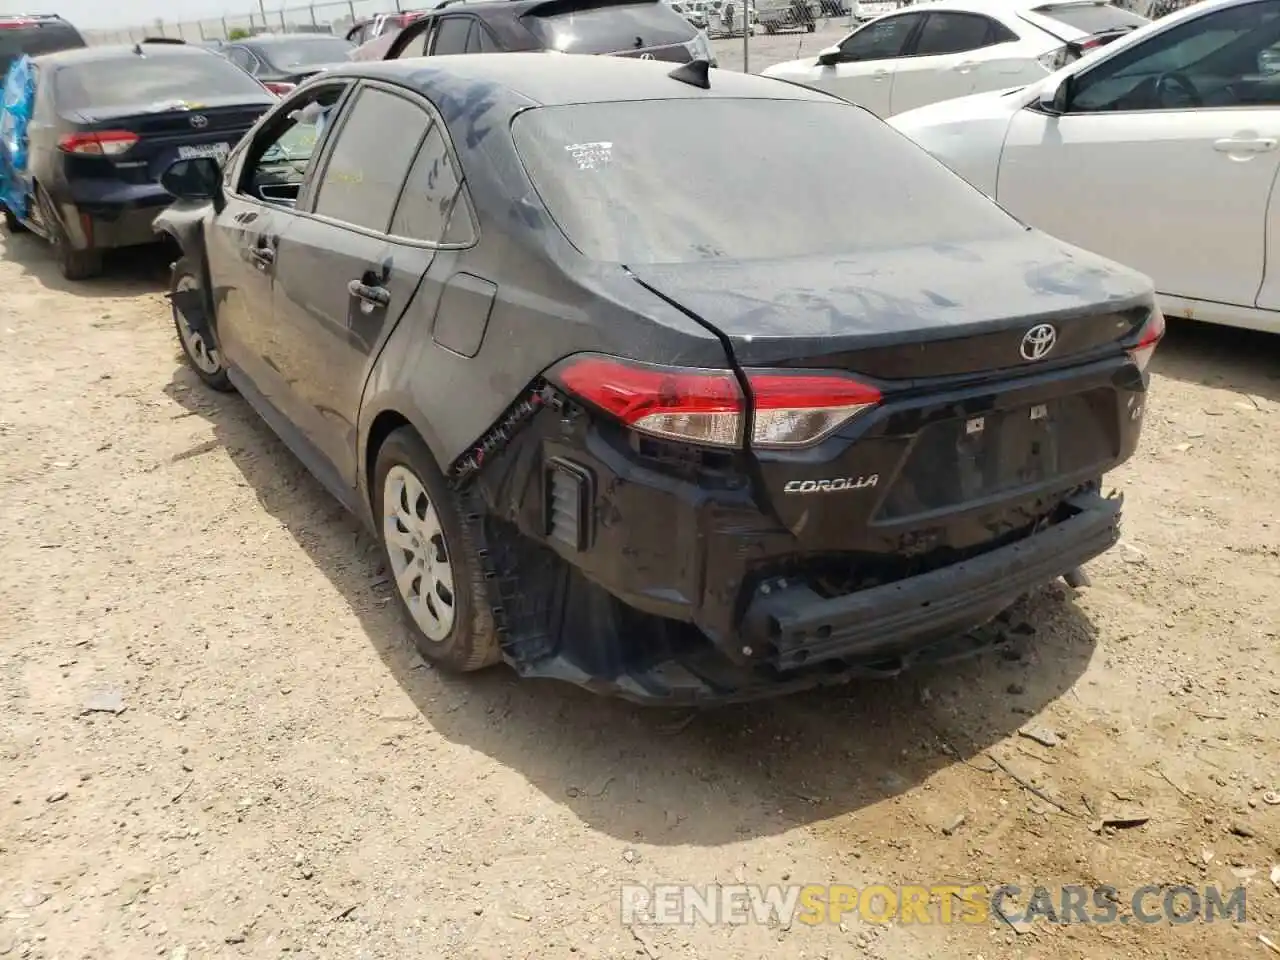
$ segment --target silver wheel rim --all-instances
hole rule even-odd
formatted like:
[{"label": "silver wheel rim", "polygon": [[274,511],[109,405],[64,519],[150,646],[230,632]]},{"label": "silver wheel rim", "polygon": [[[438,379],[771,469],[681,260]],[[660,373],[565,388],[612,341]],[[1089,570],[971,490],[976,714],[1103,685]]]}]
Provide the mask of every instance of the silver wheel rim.
[{"label": "silver wheel rim", "polygon": [[[173,311],[184,347],[192,361],[202,372],[214,376],[222,370],[218,351],[207,344],[204,337],[193,329],[182,312],[175,304]],[[175,292],[185,292],[199,289],[195,278],[189,275],[181,276],[175,286]]]},{"label": "silver wheel rim", "polygon": [[417,626],[428,639],[436,642],[443,641],[451,632],[455,615],[454,579],[447,542],[438,514],[431,499],[420,480],[407,467],[396,465],[391,468],[384,481],[382,505],[384,537],[395,583]]}]

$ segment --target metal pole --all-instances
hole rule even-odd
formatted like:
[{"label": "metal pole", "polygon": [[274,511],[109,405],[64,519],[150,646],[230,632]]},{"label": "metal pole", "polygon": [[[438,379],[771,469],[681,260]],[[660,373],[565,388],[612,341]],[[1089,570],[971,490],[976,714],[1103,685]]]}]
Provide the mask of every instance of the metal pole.
[{"label": "metal pole", "polygon": [[749,72],[749,60],[750,40],[748,0],[738,0],[742,5],[743,29],[743,55],[744,61],[743,70],[744,74]]}]

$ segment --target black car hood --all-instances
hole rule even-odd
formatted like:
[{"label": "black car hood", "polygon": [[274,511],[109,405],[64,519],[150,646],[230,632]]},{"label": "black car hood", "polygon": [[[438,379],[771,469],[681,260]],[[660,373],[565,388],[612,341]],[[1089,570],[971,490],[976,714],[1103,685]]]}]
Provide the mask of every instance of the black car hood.
[{"label": "black car hood", "polygon": [[1142,275],[1030,229],[1012,238],[953,245],[940,244],[780,261],[706,261],[677,264],[628,265],[639,281],[709,323],[731,342],[737,361],[749,365],[900,344],[953,339],[1010,327],[1024,328],[1031,321],[1105,315],[1153,303],[1153,284]]}]

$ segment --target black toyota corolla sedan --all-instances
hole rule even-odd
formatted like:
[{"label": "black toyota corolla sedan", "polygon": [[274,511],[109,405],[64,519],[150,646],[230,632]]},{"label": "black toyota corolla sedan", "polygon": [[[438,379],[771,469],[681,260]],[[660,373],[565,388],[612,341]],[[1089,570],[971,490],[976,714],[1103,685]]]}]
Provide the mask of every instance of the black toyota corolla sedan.
[{"label": "black toyota corolla sedan", "polygon": [[67,50],[33,58],[33,107],[26,131],[28,160],[12,191],[20,198],[3,208],[5,223],[11,231],[29,230],[51,243],[65,278],[84,280],[100,272],[105,250],[155,242],[152,221],[173,199],[159,183],[160,176],[175,159],[194,156],[225,157],[236,142],[276,100],[268,90],[215,53],[173,41],[145,41],[136,45],[98,46]]},{"label": "black toyota corolla sedan", "polygon": [[[222,167],[208,158],[176,163],[164,181],[180,200],[156,222],[183,246],[172,284],[176,329],[191,365],[212,388],[237,389],[332,492],[377,532],[399,600],[425,657],[463,671],[505,660],[524,675],[555,677],[648,703],[744,699],[955,655],[974,645],[957,639],[1031,591],[1102,553],[1116,542],[1121,503],[1100,493],[1101,476],[1134,454],[1145,409],[1148,364],[1164,327],[1147,278],[1027,228],[868,112],[822,93],[751,76],[633,59],[510,54],[350,65],[308,82],[259,122]],[[780,177],[822,190],[770,190]]]}]

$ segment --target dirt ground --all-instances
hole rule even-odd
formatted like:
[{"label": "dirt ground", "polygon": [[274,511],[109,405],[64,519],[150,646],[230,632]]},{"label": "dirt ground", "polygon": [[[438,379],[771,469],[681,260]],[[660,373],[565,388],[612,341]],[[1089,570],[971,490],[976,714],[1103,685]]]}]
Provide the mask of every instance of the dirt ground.
[{"label": "dirt ground", "polygon": [[[519,682],[504,668],[458,680],[428,669],[411,650],[383,584],[375,547],[237,397],[208,393],[181,364],[165,301],[163,257],[126,258],[99,282],[66,284],[36,241],[8,237],[0,257],[0,637],[0,956],[48,958],[726,958],[1231,958],[1269,955],[1258,934],[1280,943],[1280,893],[1269,874],[1280,859],[1280,781],[1280,339],[1175,322],[1159,353],[1141,454],[1111,479],[1127,494],[1125,544],[1091,565],[1091,588],[1047,588],[1013,619],[1027,622],[1012,647],[953,668],[702,714],[644,710],[549,683]],[[632,882],[1111,884],[1126,898],[1142,884],[1246,884],[1246,923],[1062,926],[845,924],[625,927],[618,921],[619,883]],[[1096,821],[1119,804],[1142,807],[1143,824],[1099,829]]]}]

